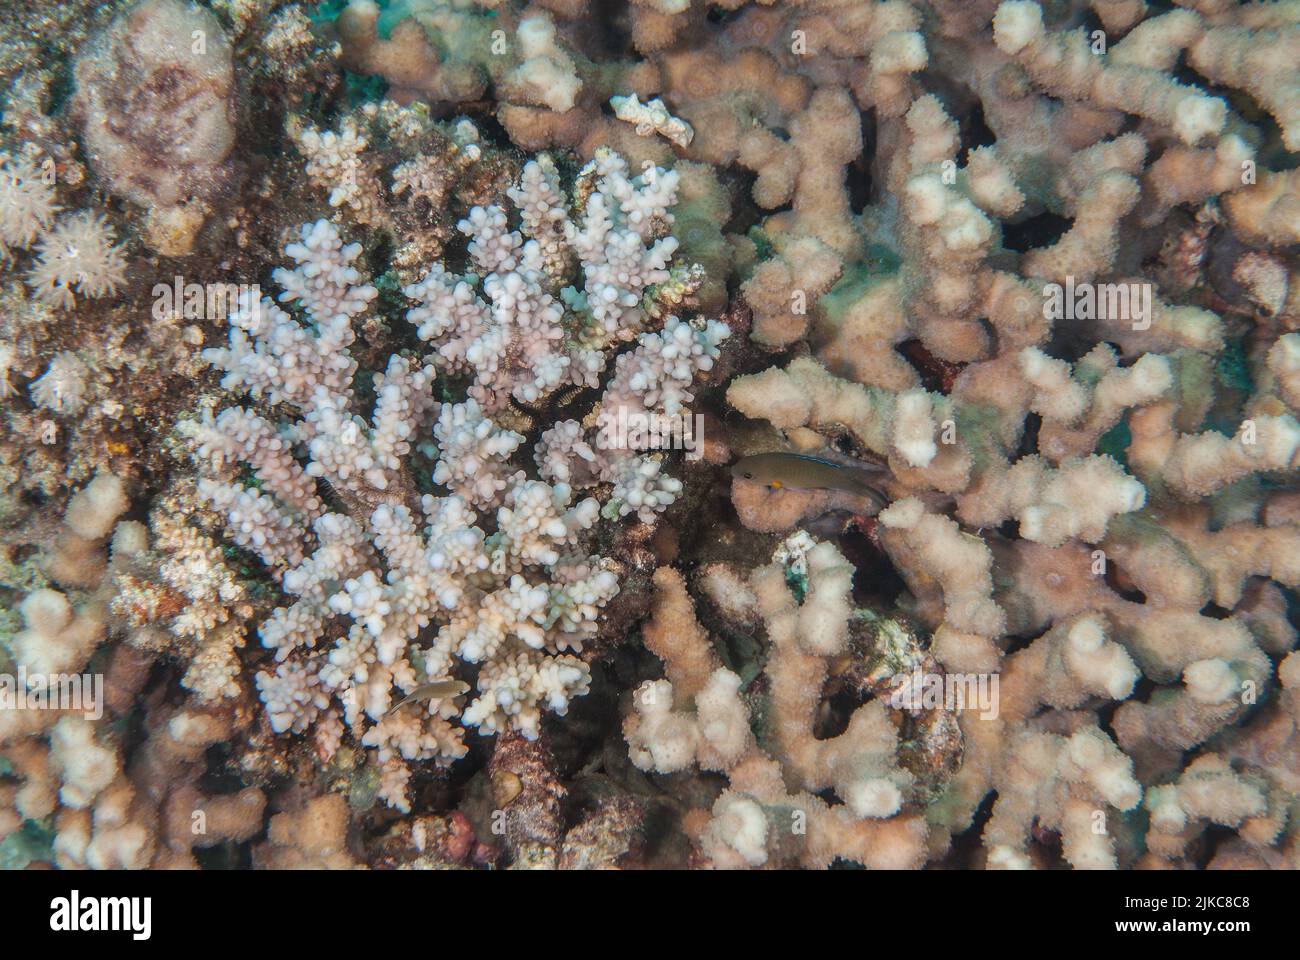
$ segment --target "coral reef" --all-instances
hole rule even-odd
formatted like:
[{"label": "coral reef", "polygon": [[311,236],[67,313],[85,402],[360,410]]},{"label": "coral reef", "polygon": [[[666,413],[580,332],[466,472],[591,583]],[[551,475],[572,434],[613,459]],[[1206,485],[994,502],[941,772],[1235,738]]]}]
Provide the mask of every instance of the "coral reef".
[{"label": "coral reef", "polygon": [[1300,868],[1300,663],[1295,652],[1300,571],[1300,88],[1296,2],[1072,0],[724,0],[536,0],[78,0],[0,12],[0,785],[0,866],[434,869],[751,868]]}]

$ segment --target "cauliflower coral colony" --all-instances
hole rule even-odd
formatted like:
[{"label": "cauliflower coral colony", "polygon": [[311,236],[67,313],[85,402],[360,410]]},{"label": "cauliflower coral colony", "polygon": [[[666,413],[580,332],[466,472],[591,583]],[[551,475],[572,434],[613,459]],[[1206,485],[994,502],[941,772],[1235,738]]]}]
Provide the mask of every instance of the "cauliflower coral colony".
[{"label": "cauliflower coral colony", "polygon": [[1300,584],[1300,71],[1300,2],[1207,0],[650,0],[590,5],[584,0],[65,0],[0,9],[0,865],[80,867],[469,867],[1280,868],[1300,866],[1300,680],[1295,591]]}]

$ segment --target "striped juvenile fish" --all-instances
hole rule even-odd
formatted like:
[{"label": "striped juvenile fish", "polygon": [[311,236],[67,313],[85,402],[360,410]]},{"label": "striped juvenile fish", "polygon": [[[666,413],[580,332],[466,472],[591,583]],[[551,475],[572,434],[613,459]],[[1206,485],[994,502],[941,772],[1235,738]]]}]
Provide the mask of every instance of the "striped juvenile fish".
[{"label": "striped juvenile fish", "polygon": [[443,678],[419,686],[402,700],[390,709],[389,714],[393,713],[411,702],[436,699],[444,699],[460,695],[469,691],[469,685],[461,681],[449,678]]},{"label": "striped juvenile fish", "polygon": [[871,481],[885,472],[885,468],[868,464],[849,466],[814,456],[784,452],[771,452],[744,457],[731,467],[733,477],[767,485],[770,489],[821,490],[839,490],[870,498],[880,509],[887,505],[888,499]]}]

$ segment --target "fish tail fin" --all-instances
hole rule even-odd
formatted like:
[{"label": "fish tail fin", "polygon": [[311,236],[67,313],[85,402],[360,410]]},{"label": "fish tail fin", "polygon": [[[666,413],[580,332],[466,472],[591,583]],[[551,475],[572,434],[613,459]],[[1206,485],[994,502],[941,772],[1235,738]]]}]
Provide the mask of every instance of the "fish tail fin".
[{"label": "fish tail fin", "polygon": [[878,474],[860,468],[846,468],[846,474],[857,493],[870,499],[878,511],[888,505],[888,497],[874,484]]}]

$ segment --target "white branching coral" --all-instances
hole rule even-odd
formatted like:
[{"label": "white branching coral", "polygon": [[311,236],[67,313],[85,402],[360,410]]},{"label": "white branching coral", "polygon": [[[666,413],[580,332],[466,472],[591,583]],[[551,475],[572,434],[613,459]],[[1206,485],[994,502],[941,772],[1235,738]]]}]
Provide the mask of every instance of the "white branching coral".
[{"label": "white branching coral", "polygon": [[497,501],[506,487],[522,478],[522,473],[508,473],[507,461],[524,439],[522,435],[499,427],[486,417],[475,400],[471,399],[462,404],[445,404],[433,429],[441,452],[434,474],[435,482],[445,485],[474,505],[489,505]]},{"label": "white branching coral", "polygon": [[[697,376],[711,369],[719,353],[719,345],[731,335],[727,325],[712,319],[695,326],[670,316],[662,332],[640,334],[637,348],[621,355],[600,403],[592,457],[585,457],[592,447],[571,442],[568,447],[571,454],[590,460],[598,479],[614,484],[610,504],[622,517],[635,512],[642,522],[653,522],[655,514],[674,502],[682,488],[680,481],[662,474],[662,460],[635,452],[644,445],[636,432],[647,432],[652,421],[689,434],[685,420],[690,416],[686,406],[693,398],[690,388]],[[547,469],[554,470],[559,447],[547,450]],[[589,475],[588,466],[571,463],[557,469],[567,472],[574,469]]]},{"label": "white branching coral", "polygon": [[[693,323],[667,315],[661,330],[647,329],[655,317],[648,307],[659,285],[677,286],[674,295],[690,289],[689,271],[675,279],[666,266],[678,243],[669,234],[678,176],[654,167],[638,178],[629,178],[626,162],[616,154],[602,150],[580,175],[575,193],[586,195],[581,222],[571,220],[555,164],[545,155],[525,166],[518,183],[506,192],[519,212],[520,230],[510,230],[510,219],[501,207],[475,207],[460,225],[478,273],[457,276],[438,264],[403,292],[417,303],[406,314],[420,338],[437,346],[440,365],[449,372],[473,375],[467,403],[444,407],[434,431],[443,452],[434,477],[477,505],[496,497],[511,479],[505,463],[523,437],[495,427],[490,418],[511,404],[535,404],[565,384],[599,388],[612,349],[621,341],[637,339],[637,347],[619,357],[598,409],[599,435],[588,437],[578,423],[558,424],[544,435],[536,453],[543,477],[585,486],[601,482],[612,484],[611,512],[650,522],[681,494],[681,482],[662,474],[662,461],[643,455],[619,428],[630,417],[686,417],[694,378],[710,369],[731,329],[717,320]],[[559,286],[576,262],[582,267],[583,288]]]},{"label": "white branching coral", "polygon": [[361,164],[360,155],[368,144],[364,136],[358,132],[354,124],[346,121],[340,131],[322,131],[310,126],[305,127],[296,138],[298,148],[306,158],[306,173],[313,182],[330,190],[328,201],[331,207],[348,206],[358,213],[365,212],[368,205],[373,205],[375,198],[367,195],[368,175]]},{"label": "white branching coral", "polygon": [[620,408],[626,413],[658,411],[668,416],[677,416],[693,398],[690,388],[697,374],[710,370],[719,353],[719,346],[730,334],[729,328],[717,320],[707,320],[699,329],[675,317],[668,317],[662,332],[641,335],[636,349],[618,358],[614,375],[606,389],[602,402],[602,412],[615,415]]},{"label": "white branching coral", "polygon": [[117,592],[109,605],[116,622],[127,629],[127,643],[137,651],[173,651],[189,661],[182,683],[198,700],[209,703],[239,696],[246,688],[236,650],[244,646],[247,622],[253,614],[249,588],[214,537],[188,524],[188,516],[179,507],[191,504],[194,487],[186,481],[151,510],[149,527],[130,521],[119,523],[112,540]]},{"label": "white branching coral", "polygon": [[41,237],[37,245],[37,260],[28,275],[27,282],[37,298],[49,304],[67,309],[75,305],[76,297],[98,298],[112,294],[125,282],[126,263],[120,246],[115,244],[116,237],[112,228],[102,216],[87,210],[60,218],[50,231]]},{"label": "white branching coral", "polygon": [[[496,206],[476,207],[457,226],[470,240],[468,248],[477,273],[457,277],[436,263],[421,281],[403,291],[418,304],[406,314],[422,339],[435,345],[446,369],[474,372],[470,394],[489,415],[514,400],[531,405],[566,382],[597,387],[611,346],[637,336],[649,319],[643,300],[670,279],[668,264],[678,244],[667,232],[673,221],[668,209],[675,200],[678,175],[658,168],[630,179],[626,162],[612,151],[602,151],[578,179],[588,193],[580,223],[570,219],[553,164],[545,157],[527,164],[518,184],[507,193],[521,214],[521,230],[511,230],[506,210]],[[576,256],[583,269],[583,288],[560,287],[566,264]],[[480,279],[485,301],[476,290]]]},{"label": "white branching coral", "polygon": [[610,103],[618,119],[634,124],[638,136],[649,136],[656,133],[684,148],[689,146],[694,137],[694,130],[687,122],[671,115],[663,101],[657,97],[641,104],[636,93],[625,96],[615,96],[610,98]]},{"label": "white branching coral", "polygon": [[[345,726],[363,746],[374,748],[384,800],[405,810],[410,761],[451,762],[465,754],[462,723],[489,734],[511,729],[536,738],[543,709],[562,714],[588,688],[589,668],[574,655],[595,633],[601,609],[620,589],[616,572],[582,549],[582,540],[601,515],[596,499],[575,500],[569,484],[528,481],[508,464],[524,437],[495,425],[475,399],[440,406],[433,398],[434,369],[395,355],[374,379],[374,413],[368,421],[355,412],[352,321],[376,295],[354,266],[360,246],[344,245],[335,225],[323,220],[307,225],[286,251],[298,264],[275,272],[282,302],[295,300],[305,315],[302,322],[269,301],[243,297],[231,315],[228,345],[205,351],[205,358],[225,372],[224,386],[296,411],[295,421],[277,425],[248,409],[235,407],[187,421],[181,426],[215,474],[200,481],[200,493],[226,517],[230,539],[259,556],[279,579],[287,600],[262,623],[259,636],[277,663],[257,674],[256,683],[275,731],[312,734],[322,757],[338,748]],[[478,665],[477,694],[467,705],[459,694],[401,702],[423,683],[449,677],[461,661]],[[416,444],[431,434],[437,443],[437,463],[423,461],[430,480],[451,490],[450,496],[419,495],[410,462]],[[509,242],[478,253],[504,264],[511,256]],[[477,511],[495,513],[494,524],[481,526]],[[325,481],[335,497],[323,498],[316,481]],[[517,273],[488,279],[505,285]],[[441,625],[425,646],[426,628]]]},{"label": "white branching coral", "polygon": [[635,513],[642,522],[652,523],[656,514],[674,502],[682,489],[681,481],[662,474],[662,461],[652,456],[618,456],[610,458],[600,475],[613,485],[610,504],[621,517]]},{"label": "white branching coral", "polygon": [[[312,734],[322,757],[338,749],[345,727],[377,756],[382,797],[402,808],[412,760],[448,763],[463,755],[462,724],[489,734],[513,729],[536,738],[543,710],[561,714],[589,688],[589,669],[577,655],[595,634],[601,610],[619,592],[618,570],[582,547],[599,520],[632,514],[649,523],[681,494],[682,482],[664,472],[665,462],[603,427],[595,438],[577,421],[563,421],[544,433],[533,453],[543,479],[530,481],[516,463],[525,437],[495,422],[508,404],[536,404],[562,385],[600,387],[609,356],[621,341],[638,341],[619,361],[597,413],[686,418],[696,376],[710,370],[730,329],[717,321],[683,322],[654,303],[661,284],[670,286],[666,303],[681,304],[697,274],[668,272],[676,175],[656,168],[633,180],[620,157],[604,150],[574,186],[583,201],[581,222],[572,222],[558,172],[546,156],[529,164],[508,194],[519,212],[521,233],[501,207],[474,207],[462,223],[474,272],[456,276],[438,262],[404,292],[416,302],[407,315],[420,339],[437,347],[429,366],[399,354],[373,379],[374,413],[368,420],[357,413],[352,322],[378,294],[354,266],[362,250],[326,219],[305,226],[285,251],[297,265],[275,271],[280,303],[296,303],[296,316],[267,299],[244,295],[230,316],[229,341],[203,355],[224,372],[223,387],[296,412],[296,419],[279,425],[244,407],[204,413],[181,428],[213,471],[199,490],[226,518],[229,538],[259,556],[279,580],[287,600],[260,625],[260,639],[276,661],[255,678],[274,730]],[[424,683],[449,678],[461,663],[477,664],[476,695],[422,698],[395,706]],[[351,139],[308,131],[300,144],[324,166],[343,166],[357,152]],[[435,368],[470,380],[463,402],[434,401]],[[448,495],[420,494],[412,457]],[[574,489],[602,485],[611,493],[606,508]],[[578,265],[583,270],[583,288],[560,286]]]},{"label": "white branching coral", "polygon": [[360,275],[352,263],[361,252],[361,244],[344,245],[336,227],[325,219],[312,224],[304,224],[300,230],[300,241],[288,245],[284,251],[298,263],[294,269],[278,268],[273,274],[275,281],[284,289],[278,298],[281,302],[296,301],[318,323],[338,324],[340,315],[349,318],[361,312],[378,293],[372,285],[359,283]]}]

